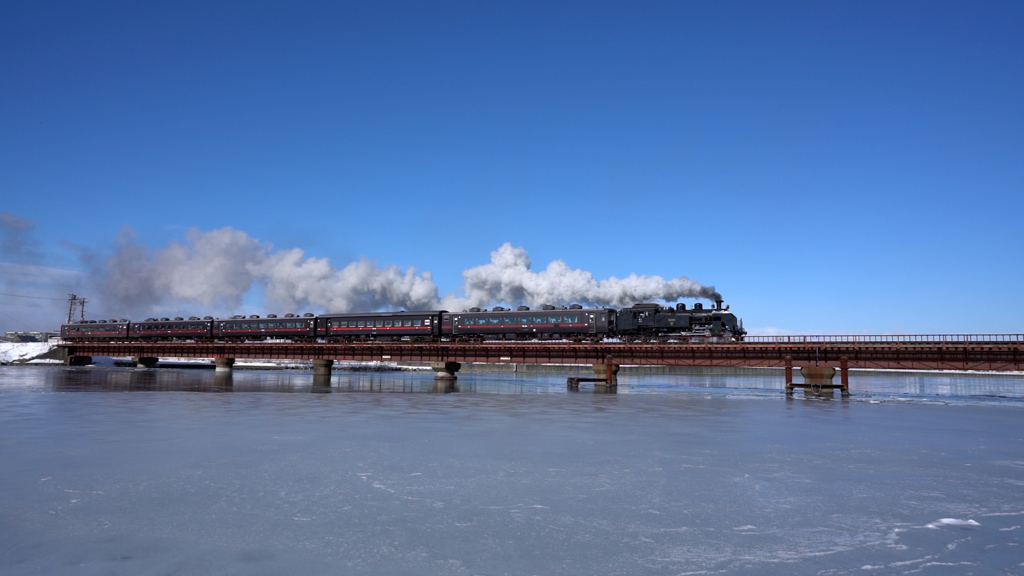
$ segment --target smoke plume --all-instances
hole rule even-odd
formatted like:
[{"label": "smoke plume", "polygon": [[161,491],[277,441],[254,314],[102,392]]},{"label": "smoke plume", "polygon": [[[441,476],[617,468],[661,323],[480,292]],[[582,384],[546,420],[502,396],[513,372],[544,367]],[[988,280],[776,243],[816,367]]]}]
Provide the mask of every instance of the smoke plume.
[{"label": "smoke plume", "polygon": [[338,268],[326,258],[308,257],[302,249],[278,250],[230,227],[210,231],[188,230],[183,240],[157,250],[136,241],[134,232],[127,228],[119,235],[110,254],[83,254],[83,259],[89,266],[94,301],[102,314],[136,318],[156,315],[231,314],[243,307],[245,297],[255,289],[262,292],[266,300],[266,311],[287,312],[324,311],[331,312],[434,309],[462,310],[472,306],[564,304],[574,303],[619,307],[650,300],[674,301],[683,298],[721,299],[714,289],[684,277],[670,279],[632,274],[624,278],[595,279],[591,273],[555,260],[539,272],[533,271],[527,250],[507,243],[491,253],[491,262],[464,270],[464,293],[441,296],[430,272],[382,265],[364,258]]},{"label": "smoke plume", "polygon": [[28,220],[7,212],[0,212],[0,259],[11,262],[34,263],[40,258],[40,252],[36,249],[35,244],[31,237],[31,233],[35,226],[35,222]]},{"label": "smoke plume", "polygon": [[561,260],[552,261],[544,270],[537,272],[531,271],[531,261],[526,249],[506,243],[491,253],[491,263],[464,270],[464,298],[450,295],[443,300],[456,310],[461,302],[471,306],[484,307],[494,303],[538,305],[576,303],[605,306],[622,307],[651,300],[673,301],[684,298],[722,299],[713,287],[707,287],[684,276],[667,280],[661,277],[631,274],[624,278],[611,277],[605,280],[597,281],[589,271],[572,268]]}]

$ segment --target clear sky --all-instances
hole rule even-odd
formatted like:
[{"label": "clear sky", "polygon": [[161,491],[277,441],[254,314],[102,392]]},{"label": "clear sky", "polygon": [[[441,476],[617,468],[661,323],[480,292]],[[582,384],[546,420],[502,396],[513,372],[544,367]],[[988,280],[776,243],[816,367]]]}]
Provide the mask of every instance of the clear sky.
[{"label": "clear sky", "polygon": [[[204,274],[170,278],[153,273],[177,246],[186,252],[228,226],[268,255],[296,248],[335,271],[362,257],[381,266],[429,271],[440,295],[464,291],[463,271],[488,263],[501,245],[524,248],[537,272],[557,259],[600,280],[632,274],[691,279],[718,290],[751,331],[806,333],[1024,333],[1024,32],[1024,2],[889,2],[2,2],[0,11],[0,330],[51,329],[61,322],[62,299],[73,290],[110,309],[117,306],[114,284],[150,274],[150,293],[178,281],[174,298],[149,293],[161,313],[271,311],[266,285],[237,283],[242,300],[200,290],[190,301],[188,290],[232,269],[200,257]],[[90,309],[91,317],[124,313]]]}]

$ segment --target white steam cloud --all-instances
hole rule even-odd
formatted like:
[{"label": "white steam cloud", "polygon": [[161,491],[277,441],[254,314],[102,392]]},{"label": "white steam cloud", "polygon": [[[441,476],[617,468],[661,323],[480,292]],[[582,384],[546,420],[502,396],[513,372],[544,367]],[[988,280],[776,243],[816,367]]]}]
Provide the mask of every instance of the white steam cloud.
[{"label": "white steam cloud", "polygon": [[552,261],[545,270],[538,272],[531,271],[531,261],[525,249],[507,243],[491,253],[491,263],[464,270],[465,298],[447,296],[442,301],[481,307],[500,302],[514,305],[522,303],[533,306],[544,304],[563,304],[575,302],[605,306],[622,307],[654,299],[672,301],[684,298],[700,298],[718,301],[721,297],[714,288],[684,277],[667,280],[661,277],[631,274],[625,278],[612,277],[598,282],[589,271],[572,268],[561,260]]},{"label": "white steam cloud", "polygon": [[82,259],[89,264],[95,308],[103,314],[130,317],[190,313],[232,313],[242,307],[245,295],[255,288],[265,294],[268,311],[301,312],[313,309],[334,312],[363,311],[390,309],[440,309],[455,310],[496,305],[582,304],[620,307],[651,300],[674,301],[683,298],[721,299],[715,289],[684,277],[670,279],[632,274],[624,278],[595,279],[590,272],[573,268],[558,259],[539,272],[533,271],[527,250],[507,243],[491,253],[491,262],[464,270],[464,293],[441,296],[430,272],[380,265],[364,258],[337,269],[327,258],[307,257],[303,249],[277,250],[239,230],[224,228],[205,232],[191,228],[182,242],[174,242],[162,249],[153,249],[134,240],[134,234],[129,228],[119,235],[112,254],[103,258],[87,252]]}]

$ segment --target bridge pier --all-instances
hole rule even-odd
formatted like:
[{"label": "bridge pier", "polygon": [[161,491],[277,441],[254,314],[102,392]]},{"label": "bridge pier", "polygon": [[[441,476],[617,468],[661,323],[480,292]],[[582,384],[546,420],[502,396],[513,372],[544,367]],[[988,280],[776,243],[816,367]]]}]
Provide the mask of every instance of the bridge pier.
[{"label": "bridge pier", "polygon": [[67,366],[86,366],[92,364],[92,356],[87,356],[71,355],[73,356],[68,356],[65,362]]},{"label": "bridge pier", "polygon": [[456,373],[461,369],[461,364],[457,362],[431,362],[430,365],[435,372],[435,379],[444,380],[453,380],[457,379]]},{"label": "bridge pier", "polygon": [[837,370],[833,367],[802,367],[800,371],[805,382],[799,384],[791,382],[791,367],[787,365],[787,375],[786,392],[787,396],[791,396],[794,388],[803,388],[806,396],[809,388],[811,394],[820,395],[827,390],[829,395],[836,389],[840,389],[843,397],[849,397],[848,374],[848,362],[844,357],[841,362],[841,384],[834,384],[833,379]]},{"label": "bridge pier", "polygon": [[596,377],[600,380],[603,376],[604,382],[599,381],[595,382],[595,387],[617,388],[617,374],[620,368],[619,365],[607,361],[604,363],[596,363],[591,366]]},{"label": "bridge pier", "polygon": [[235,362],[235,358],[226,358],[218,357],[214,359],[215,361],[215,372],[223,372],[227,371],[230,372]]},{"label": "bridge pier", "polygon": [[617,393],[617,374],[620,368],[619,365],[615,364],[608,359],[605,363],[596,363],[592,365],[592,369],[595,376],[594,378],[570,377],[567,380],[567,389],[571,391],[578,391],[581,382],[594,382],[594,393]]},{"label": "bridge pier", "polygon": [[454,379],[444,379],[438,378],[435,382],[431,392],[445,394],[459,392],[459,388]]},{"label": "bridge pier", "polygon": [[135,364],[137,368],[154,368],[157,364],[160,358],[154,357],[133,357],[132,360]]},{"label": "bridge pier", "polygon": [[316,376],[330,376],[332,372],[332,368],[334,361],[333,359],[312,359],[313,373]]},{"label": "bridge pier", "polygon": [[213,382],[214,386],[225,388],[233,388],[233,371],[229,368],[225,370],[215,370],[213,378]]},{"label": "bridge pier", "polygon": [[311,391],[321,393],[330,392],[331,386],[332,369],[334,361],[333,359],[312,359],[313,371],[313,382]]}]

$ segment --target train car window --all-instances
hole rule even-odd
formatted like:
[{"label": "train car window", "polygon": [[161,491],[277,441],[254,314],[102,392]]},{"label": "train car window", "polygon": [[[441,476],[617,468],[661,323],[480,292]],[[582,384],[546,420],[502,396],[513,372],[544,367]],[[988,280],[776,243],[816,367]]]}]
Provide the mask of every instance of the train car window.
[{"label": "train car window", "polygon": [[410,320],[404,320],[403,323],[403,327],[411,327],[412,325],[412,321]]},{"label": "train car window", "polygon": [[535,323],[544,323],[545,320],[544,317],[532,317],[532,322]]},{"label": "train car window", "polygon": [[263,322],[257,324],[260,329],[266,329],[267,327],[267,323]]},{"label": "train car window", "polygon": [[359,321],[358,322],[358,327],[361,328],[365,327],[365,322],[361,320]]},{"label": "train car window", "polygon": [[561,319],[560,318],[559,316],[552,316],[548,318],[548,322],[551,323],[559,323]]},{"label": "train car window", "polygon": [[489,318],[488,321],[489,324],[496,325],[501,324],[501,319],[499,318]]},{"label": "train car window", "polygon": [[423,324],[422,320],[418,319],[417,319],[413,321],[413,326],[419,327]]},{"label": "train car window", "polygon": [[578,323],[578,317],[576,316],[565,316],[564,318],[564,322],[569,323]]},{"label": "train car window", "polygon": [[374,323],[375,327],[381,327],[383,324],[382,320],[375,320]]},{"label": "train car window", "polygon": [[392,325],[392,321],[388,320],[384,322],[384,327],[391,327]]}]

